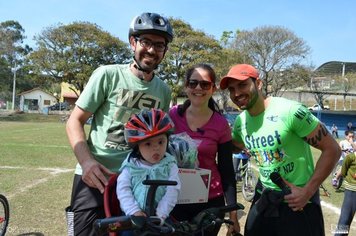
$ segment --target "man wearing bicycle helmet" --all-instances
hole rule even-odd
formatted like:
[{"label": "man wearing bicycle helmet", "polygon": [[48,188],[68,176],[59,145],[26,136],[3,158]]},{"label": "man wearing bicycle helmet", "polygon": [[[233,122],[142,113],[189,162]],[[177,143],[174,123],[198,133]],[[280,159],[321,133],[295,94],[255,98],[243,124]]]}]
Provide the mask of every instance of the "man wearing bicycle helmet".
[{"label": "man wearing bicycle helmet", "polygon": [[[68,219],[74,219],[68,223],[70,232],[74,231],[74,235],[95,235],[91,225],[96,218],[104,218],[103,203],[103,194],[104,188],[107,183],[107,176],[118,170],[130,150],[124,139],[124,125],[131,115],[144,109],[157,108],[168,111],[171,98],[171,92],[168,86],[153,73],[163,59],[169,44],[173,39],[173,30],[168,20],[157,13],[143,13],[133,19],[129,29],[129,43],[134,55],[131,63],[123,65],[107,65],[99,67],[94,71],[79,98],[68,120],[66,129],[68,138],[78,162],[75,173],[70,207],[67,208]],[[87,139],[83,124],[93,115],[91,129]]]},{"label": "man wearing bicycle helmet", "polygon": [[167,153],[168,141],[168,137],[173,131],[174,125],[167,113],[157,109],[152,109],[143,111],[138,114],[132,116],[125,126],[125,138],[130,147],[134,150],[128,154],[120,169],[120,174],[117,180],[117,196],[120,203],[121,210],[127,215],[144,216],[148,216],[149,212],[145,205],[149,186],[141,184],[145,179],[156,180],[165,180],[176,181],[178,185],[172,186],[162,186],[158,187],[155,195],[154,207],[156,215],[162,220],[166,219],[177,202],[180,186],[180,180],[178,174],[178,167],[175,157]]}]

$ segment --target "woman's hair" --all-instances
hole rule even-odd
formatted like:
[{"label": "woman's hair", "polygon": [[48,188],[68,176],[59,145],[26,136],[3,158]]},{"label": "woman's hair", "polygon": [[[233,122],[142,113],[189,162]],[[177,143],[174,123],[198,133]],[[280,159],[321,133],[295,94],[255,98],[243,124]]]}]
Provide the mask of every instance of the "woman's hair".
[{"label": "woman's hair", "polygon": [[[204,63],[200,63],[198,64],[197,64],[188,69],[185,76],[185,85],[186,87],[188,83],[190,79],[190,78],[195,70],[199,68],[204,70],[208,72],[211,82],[212,82],[214,87],[217,85],[215,85],[216,81],[216,75],[214,69],[209,65]],[[178,115],[183,116],[183,115],[188,107],[190,106],[191,102],[188,98],[183,104],[179,105],[178,106]],[[214,97],[211,97],[208,102],[208,106],[213,112],[217,112],[220,113],[220,110],[218,105],[213,98]]]}]

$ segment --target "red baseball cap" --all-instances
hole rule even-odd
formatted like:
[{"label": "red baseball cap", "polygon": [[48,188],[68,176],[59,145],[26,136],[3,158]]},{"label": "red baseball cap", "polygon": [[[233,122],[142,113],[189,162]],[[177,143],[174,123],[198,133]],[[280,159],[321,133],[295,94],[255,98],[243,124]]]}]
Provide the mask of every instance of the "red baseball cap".
[{"label": "red baseball cap", "polygon": [[227,87],[228,79],[233,78],[231,79],[242,80],[247,80],[247,79],[252,77],[257,79],[259,76],[257,69],[252,66],[248,64],[237,64],[230,69],[227,75],[222,78],[220,82],[220,88],[222,89],[226,89]]}]

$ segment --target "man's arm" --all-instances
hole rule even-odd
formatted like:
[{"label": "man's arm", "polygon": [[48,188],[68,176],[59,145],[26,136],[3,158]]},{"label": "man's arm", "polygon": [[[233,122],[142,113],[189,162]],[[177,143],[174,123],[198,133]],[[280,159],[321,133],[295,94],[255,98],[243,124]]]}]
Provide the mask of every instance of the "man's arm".
[{"label": "man's arm", "polygon": [[240,143],[234,140],[232,140],[233,145],[233,149],[232,152],[235,153],[240,153],[240,152],[245,150],[245,147],[243,143]]},{"label": "man's arm", "polygon": [[334,167],[339,159],[341,155],[341,150],[338,144],[335,140],[330,134],[327,130],[325,126],[320,123],[315,130],[310,134],[306,138],[307,142],[312,146],[320,150],[321,154],[317,162],[315,167],[315,171],[312,177],[309,181],[306,186],[309,189],[314,193],[331,172]]},{"label": "man's arm", "polygon": [[308,201],[314,194],[319,188],[322,183],[327,177],[331,172],[339,158],[341,154],[341,150],[338,144],[333,137],[329,133],[324,125],[318,123],[318,126],[306,137],[306,141],[312,146],[320,150],[321,154],[316,164],[314,173],[308,183],[302,188],[297,187],[293,184],[287,183],[292,190],[292,194],[286,196],[285,198],[288,202],[290,207],[295,211],[301,209],[306,205]]},{"label": "man's arm", "polygon": [[67,135],[71,146],[78,161],[81,166],[83,171],[82,178],[85,183],[89,186],[99,189],[102,194],[104,191],[104,186],[107,185],[107,179],[105,175],[113,174],[112,172],[96,161],[91,153],[87,144],[85,131],[84,128],[85,123],[92,114],[92,113],[75,106],[67,122],[66,129]]}]

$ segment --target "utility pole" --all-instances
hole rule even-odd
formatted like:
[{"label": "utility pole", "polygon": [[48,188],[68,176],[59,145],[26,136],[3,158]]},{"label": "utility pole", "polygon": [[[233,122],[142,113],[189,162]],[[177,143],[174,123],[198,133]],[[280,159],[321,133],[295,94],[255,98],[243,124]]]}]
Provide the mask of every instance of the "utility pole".
[{"label": "utility pole", "polygon": [[12,110],[15,110],[15,104],[16,88],[16,71],[17,69],[16,60],[15,63],[13,74],[14,72],[13,79],[13,88],[12,103]]}]

